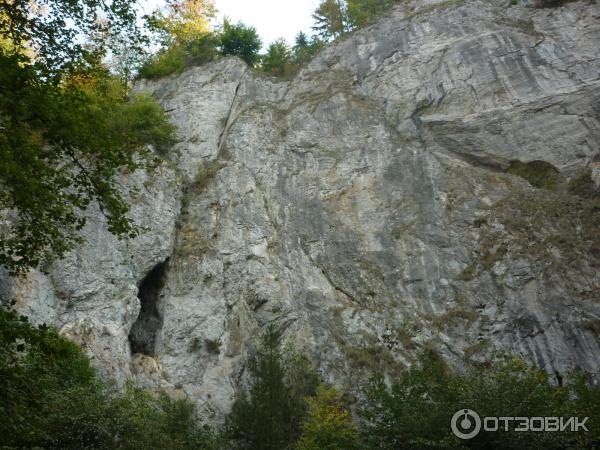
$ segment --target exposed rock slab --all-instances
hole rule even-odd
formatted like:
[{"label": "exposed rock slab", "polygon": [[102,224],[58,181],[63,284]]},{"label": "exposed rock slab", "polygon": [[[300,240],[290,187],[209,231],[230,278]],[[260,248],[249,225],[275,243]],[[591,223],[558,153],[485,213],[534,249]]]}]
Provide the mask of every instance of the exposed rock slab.
[{"label": "exposed rock slab", "polygon": [[[164,387],[194,399],[205,415],[220,418],[227,412],[244,371],[245,359],[263,325],[274,322],[284,328],[288,338],[306,349],[329,381],[351,384],[373,368],[393,371],[396,364],[409,364],[421,347],[434,345],[458,368],[469,358],[483,360],[496,351],[519,354],[561,378],[574,365],[593,372],[600,370],[600,256],[572,246],[537,245],[551,235],[581,239],[580,228],[565,229],[559,216],[542,220],[534,232],[512,227],[511,214],[527,221],[529,205],[555,204],[554,195],[504,171],[512,161],[547,161],[567,179],[600,159],[600,5],[577,1],[554,9],[506,8],[479,2],[414,2],[326,49],[290,82],[266,79],[232,57],[154,82],[143,82],[136,88],[153,93],[163,104],[179,129],[180,141],[169,155],[175,169],[165,164],[154,174],[136,174],[145,188],[132,213],[150,231],[130,243],[115,242],[99,219],[85,230],[89,242],[51,270],[50,278],[36,273],[9,288],[21,309],[37,319],[53,322],[88,349],[98,367],[122,380],[133,375],[143,385]],[[132,355],[127,337],[140,309],[135,290],[148,271],[170,257],[159,299],[161,327],[156,332],[154,355]]]}]

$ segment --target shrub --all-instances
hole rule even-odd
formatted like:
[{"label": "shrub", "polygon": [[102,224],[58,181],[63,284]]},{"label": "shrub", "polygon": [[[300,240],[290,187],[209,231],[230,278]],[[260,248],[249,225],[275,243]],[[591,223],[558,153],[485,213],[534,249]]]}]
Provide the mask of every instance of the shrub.
[{"label": "shrub", "polygon": [[[375,378],[365,387],[366,402],[360,413],[365,421],[363,435],[370,448],[384,449],[421,448],[504,448],[509,449],[532,448],[588,448],[598,437],[598,421],[596,412],[600,406],[600,392],[586,384],[584,375],[576,373],[571,375],[572,382],[564,387],[553,386],[547,373],[538,368],[529,366],[519,359],[509,358],[487,366],[474,366],[464,375],[453,373],[435,353],[429,352],[422,355],[419,366],[405,370],[389,387],[380,376]],[[473,409],[482,417],[591,417],[587,423],[590,433],[516,432],[512,431],[482,432],[469,441],[461,441],[452,432],[450,426],[453,414],[463,408]]]},{"label": "shrub", "polygon": [[397,0],[347,0],[347,10],[348,20],[351,27],[361,27],[371,22],[378,17],[384,14]]},{"label": "shrub", "polygon": [[61,337],[55,329],[45,326],[33,327],[25,318],[0,308],[0,414],[3,419],[0,423],[0,447],[23,448],[91,448],[108,449],[112,448],[131,449],[147,448],[164,449],[212,449],[223,448],[220,436],[215,430],[198,425],[193,404],[182,400],[174,401],[164,394],[155,394],[129,386],[124,394],[112,394],[111,386],[98,380],[85,355],[76,345]]},{"label": "shrub", "polygon": [[162,50],[148,60],[140,69],[138,73],[138,78],[152,79],[156,79],[176,73],[180,73],[188,67],[195,65],[199,65],[212,60],[218,52],[218,48],[219,40],[218,36],[212,33],[208,33],[199,38],[188,41],[184,43],[177,43],[172,46]]},{"label": "shrub", "polygon": [[295,71],[295,67],[292,62],[292,54],[290,49],[284,40],[281,39],[271,44],[268,48],[266,55],[263,56],[262,61],[262,70],[272,75],[279,76],[284,76],[293,74]]},{"label": "shrub", "polygon": [[220,43],[220,51],[222,55],[233,55],[238,56],[244,60],[248,65],[253,66],[260,61],[259,51],[262,45],[261,40],[254,27],[248,27],[241,23],[233,26],[225,19],[222,32],[219,39]]}]

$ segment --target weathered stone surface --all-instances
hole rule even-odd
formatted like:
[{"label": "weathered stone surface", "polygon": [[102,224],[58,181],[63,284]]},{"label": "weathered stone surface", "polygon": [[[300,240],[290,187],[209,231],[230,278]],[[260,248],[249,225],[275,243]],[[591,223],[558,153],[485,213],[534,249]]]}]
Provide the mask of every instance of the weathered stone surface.
[{"label": "weathered stone surface", "polygon": [[[132,375],[141,383],[191,397],[207,417],[222,418],[244,373],[244,361],[262,326],[274,322],[284,328],[286,337],[306,349],[329,381],[349,384],[377,366],[392,371],[395,364],[409,364],[418,350],[432,344],[460,369],[465,359],[488,359],[493,351],[517,353],[562,378],[572,365],[594,372],[600,370],[600,256],[589,240],[589,224],[564,216],[579,211],[560,195],[530,186],[526,180],[504,172],[512,161],[546,161],[561,171],[561,186],[588,166],[597,178],[600,139],[600,5],[577,1],[552,10],[496,6],[481,1],[413,2],[323,51],[290,82],[266,79],[232,57],[155,82],[143,82],[136,88],[153,93],[171,114],[181,139],[169,155],[175,169],[165,165],[151,176],[141,172],[132,177],[144,187],[132,213],[150,231],[130,243],[115,242],[99,219],[85,229],[88,244],[54,267],[49,278],[36,273],[11,287],[7,280],[1,289],[18,298],[18,307],[36,319],[55,323],[90,351],[97,367],[121,380]],[[132,355],[127,337],[140,309],[135,288],[152,268],[170,258],[157,306],[162,324],[156,335],[153,355]]]}]

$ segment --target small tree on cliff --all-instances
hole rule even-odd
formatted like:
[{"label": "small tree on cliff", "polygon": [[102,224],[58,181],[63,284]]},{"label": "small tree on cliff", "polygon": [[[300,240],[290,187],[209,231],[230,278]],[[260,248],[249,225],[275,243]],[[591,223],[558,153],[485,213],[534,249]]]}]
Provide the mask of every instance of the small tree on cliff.
[{"label": "small tree on cliff", "polygon": [[314,12],[313,15],[314,24],[313,29],[323,40],[328,41],[336,38],[343,34],[347,31],[347,21],[345,9],[343,3],[339,0],[323,0]]},{"label": "small tree on cliff", "polygon": [[248,65],[253,66],[260,60],[259,52],[262,46],[261,40],[255,28],[246,26],[242,23],[232,24],[225,18],[223,25],[223,30],[220,36],[220,50],[222,55],[236,55],[243,59]]}]

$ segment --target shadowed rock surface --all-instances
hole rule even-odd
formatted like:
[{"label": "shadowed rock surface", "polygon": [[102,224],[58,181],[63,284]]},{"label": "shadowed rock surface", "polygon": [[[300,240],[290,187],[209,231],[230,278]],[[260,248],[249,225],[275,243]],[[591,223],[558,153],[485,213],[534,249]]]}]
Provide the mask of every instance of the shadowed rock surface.
[{"label": "shadowed rock surface", "polygon": [[[600,261],[598,192],[595,187],[600,179],[600,5],[575,1],[558,8],[503,7],[480,1],[410,2],[402,5],[376,23],[325,49],[289,83],[263,77],[235,58],[222,59],[158,81],[138,83],[137,90],[151,92],[170,113],[181,137],[164,164],[151,173],[139,171],[124,178],[124,183],[141,188],[131,212],[149,231],[131,242],[119,242],[110,235],[98,213],[83,231],[88,243],[55,265],[47,276],[34,272],[25,280],[3,280],[0,291],[34,320],[52,323],[87,349],[102,373],[185,394],[197,402],[204,415],[220,419],[229,410],[236,387],[242,382],[246,358],[264,324],[275,323],[284,328],[286,339],[306,349],[329,381],[352,386],[376,369],[392,373],[397,365],[410,364],[418,350],[433,345],[459,370],[468,359],[483,361],[496,352],[519,354],[549,371],[561,382],[573,365],[596,373],[600,368]],[[154,267],[169,257],[159,301],[162,325],[155,328],[153,353],[132,354],[127,338],[141,310],[136,288]],[[580,195],[573,186],[580,182],[593,186]]]}]

